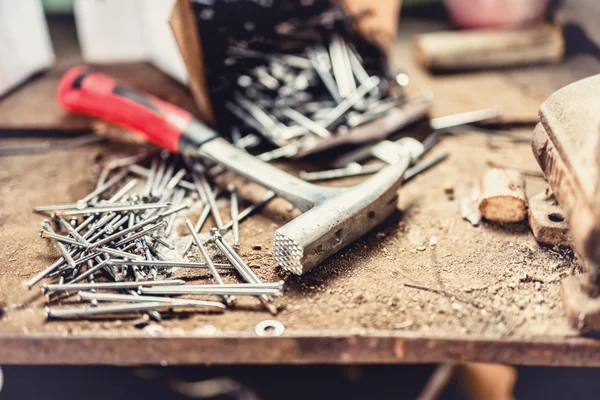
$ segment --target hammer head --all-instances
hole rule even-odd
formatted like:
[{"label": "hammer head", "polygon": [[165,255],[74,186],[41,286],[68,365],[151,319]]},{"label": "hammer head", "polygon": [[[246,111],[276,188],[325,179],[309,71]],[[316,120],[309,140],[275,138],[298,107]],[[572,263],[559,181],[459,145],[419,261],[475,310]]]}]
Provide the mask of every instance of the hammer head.
[{"label": "hammer head", "polygon": [[333,191],[323,200],[307,211],[277,230],[274,239],[274,257],[280,266],[296,274],[301,275],[320,263],[330,256],[359,238],[387,218],[397,207],[397,191],[402,183],[403,175],[410,163],[410,157],[405,157],[399,163],[386,167],[369,179],[353,187]]}]

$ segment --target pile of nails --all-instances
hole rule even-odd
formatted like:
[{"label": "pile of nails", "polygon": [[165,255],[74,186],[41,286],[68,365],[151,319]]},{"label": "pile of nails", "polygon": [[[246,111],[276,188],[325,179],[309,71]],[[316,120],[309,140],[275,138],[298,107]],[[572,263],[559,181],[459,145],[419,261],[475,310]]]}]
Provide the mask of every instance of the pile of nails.
[{"label": "pile of nails", "polygon": [[[161,312],[176,309],[200,311],[221,311],[236,304],[235,296],[253,296],[271,313],[277,313],[272,297],[282,294],[283,282],[263,283],[235,250],[239,245],[239,222],[260,208],[275,196],[271,191],[262,201],[239,211],[236,191],[231,186],[221,192],[230,199],[231,220],[224,225],[217,208],[218,188],[211,186],[209,179],[220,171],[205,171],[203,166],[164,151],[152,157],[145,153],[109,162],[103,166],[94,190],[75,203],[46,205],[35,208],[36,212],[46,214],[51,219],[42,221],[40,236],[54,242],[61,254],[60,258],[25,283],[29,289],[45,279],[52,280],[41,287],[51,305],[46,310],[47,319],[83,318],[100,315],[104,318],[141,314],[143,319],[161,320]],[[175,268],[202,270],[198,277],[211,278],[214,284],[188,284],[182,279],[172,279]],[[65,296],[77,295],[83,307],[57,307]],[[207,246],[214,246],[226,259],[227,263],[212,262]],[[200,233],[207,221],[210,214],[216,226],[210,230],[210,237],[202,241]],[[177,222],[184,220],[190,237],[180,237],[174,227]],[[204,262],[191,262],[185,258],[195,247]],[[194,225],[187,217],[195,209],[201,209],[200,216]],[[242,278],[243,283],[225,283],[222,275]],[[99,305],[99,301],[118,304]]]},{"label": "pile of nails", "polygon": [[227,1],[195,0],[193,4],[199,31],[208,86],[220,132],[230,132],[232,137],[250,132],[258,132],[277,148],[276,157],[289,157],[307,155],[321,144],[338,136],[348,134],[352,129],[382,116],[407,101],[402,89],[409,79],[402,73],[392,74],[381,50],[370,44],[353,28],[353,22],[340,6],[332,5],[327,1],[287,0],[231,0]]}]

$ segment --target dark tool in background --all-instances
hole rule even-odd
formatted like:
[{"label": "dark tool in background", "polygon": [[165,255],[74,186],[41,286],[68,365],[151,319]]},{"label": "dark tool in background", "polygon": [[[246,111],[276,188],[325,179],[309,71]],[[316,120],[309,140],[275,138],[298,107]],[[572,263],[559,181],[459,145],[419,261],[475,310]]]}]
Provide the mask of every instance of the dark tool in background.
[{"label": "dark tool in background", "polygon": [[59,86],[58,99],[62,106],[70,111],[99,117],[143,134],[149,140],[171,151],[194,157],[198,156],[221,165],[271,190],[305,213],[275,231],[274,257],[280,266],[296,274],[302,274],[345,247],[380,223],[396,210],[397,191],[402,183],[404,173],[412,160],[408,155],[398,163],[385,168],[369,179],[351,188],[331,188],[313,185],[284,172],[233,146],[186,111],[154,97],[120,86],[110,77],[83,67],[75,67],[65,73]]}]

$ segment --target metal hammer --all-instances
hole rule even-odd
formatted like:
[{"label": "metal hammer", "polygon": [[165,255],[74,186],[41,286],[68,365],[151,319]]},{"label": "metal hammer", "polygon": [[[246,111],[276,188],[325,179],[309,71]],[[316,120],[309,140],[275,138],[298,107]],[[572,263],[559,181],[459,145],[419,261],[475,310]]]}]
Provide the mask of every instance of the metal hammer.
[{"label": "metal hammer", "polygon": [[151,141],[171,151],[209,159],[273,191],[304,213],[275,231],[274,246],[274,259],[285,269],[299,275],[309,270],[339,250],[345,247],[380,223],[396,209],[397,191],[403,180],[403,175],[412,160],[408,154],[397,163],[383,169],[365,182],[350,188],[329,188],[308,183],[266,163],[233,146],[223,139],[214,131],[197,120],[189,113],[171,104],[119,85],[110,77],[83,67],[75,67],[65,73],[59,87],[58,96],[59,102],[67,110],[103,118],[124,127],[141,133]]}]

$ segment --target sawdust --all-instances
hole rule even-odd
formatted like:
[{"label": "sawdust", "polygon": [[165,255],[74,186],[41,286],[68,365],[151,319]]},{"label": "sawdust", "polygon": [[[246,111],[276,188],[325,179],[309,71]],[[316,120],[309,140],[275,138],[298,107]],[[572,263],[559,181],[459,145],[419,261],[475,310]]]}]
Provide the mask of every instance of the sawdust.
[{"label": "sawdust", "polygon": [[[445,139],[433,152],[449,151],[451,156],[447,161],[413,180],[400,190],[399,211],[390,217],[383,225],[303,277],[294,276],[276,267],[271,257],[273,232],[285,218],[277,218],[268,213],[257,215],[240,224],[241,244],[240,253],[263,281],[285,280],[286,293],[275,301],[282,310],[277,317],[289,331],[370,329],[411,331],[422,336],[455,336],[481,338],[548,336],[564,336],[572,333],[561,309],[559,294],[560,279],[570,273],[576,265],[571,252],[538,246],[526,223],[501,225],[484,222],[477,228],[461,218],[459,199],[469,193],[471,184],[479,179],[489,157],[523,168],[537,169],[528,144],[515,145],[498,138],[492,151],[486,138],[473,134]],[[46,322],[43,315],[44,301],[37,287],[29,292],[19,284],[55,260],[58,252],[52,245],[37,236],[41,216],[31,213],[34,205],[74,201],[89,192],[94,183],[92,154],[101,148],[107,159],[138,152],[139,146],[92,146],[47,154],[0,158],[0,239],[3,245],[0,251],[0,304],[6,303],[4,316],[0,321],[0,333],[17,332],[121,333],[137,331],[135,319]],[[270,316],[254,298],[243,298],[236,309],[220,314],[197,313],[166,315],[162,325],[166,333],[191,332],[210,325],[223,332],[252,331],[256,323]],[[202,272],[178,269],[172,275],[195,281],[209,281],[209,276]],[[528,194],[535,194],[543,188],[542,180],[528,179]],[[440,292],[407,287],[404,283],[426,286]],[[451,181],[455,197],[447,196],[446,183]],[[357,183],[360,179],[349,179],[336,185]],[[193,249],[190,259],[200,260],[201,256]],[[228,221],[228,208],[222,208],[221,215]],[[224,280],[233,282],[236,278],[229,273]],[[531,135],[527,128],[521,134]]]}]

